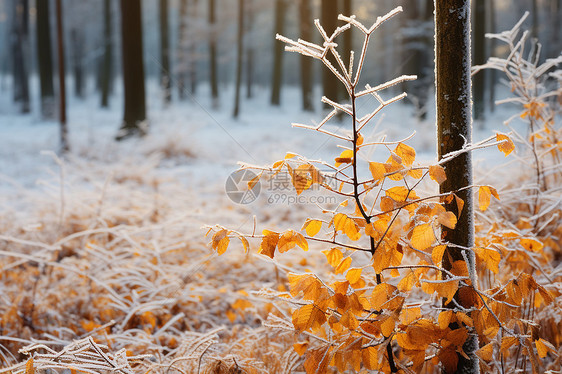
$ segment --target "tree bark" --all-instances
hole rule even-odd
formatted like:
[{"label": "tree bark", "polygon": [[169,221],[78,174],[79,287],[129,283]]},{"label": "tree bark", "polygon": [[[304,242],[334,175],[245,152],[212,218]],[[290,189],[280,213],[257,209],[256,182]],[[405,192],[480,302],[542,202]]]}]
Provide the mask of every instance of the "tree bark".
[{"label": "tree bark", "polygon": [[160,0],[159,7],[160,29],[160,42],[161,76],[161,85],[163,92],[164,104],[166,105],[170,103],[172,98],[171,83],[170,67],[169,44],[168,0]]},{"label": "tree bark", "polygon": [[244,23],[244,0],[238,0],[238,21],[237,62],[236,76],[235,91],[235,100],[233,114],[233,118],[238,118],[240,110],[240,95],[242,76],[243,54]]},{"label": "tree bark", "polygon": [[216,29],[215,0],[209,0],[209,12],[208,16],[209,24],[211,29],[211,33],[209,41],[210,67],[209,65],[210,73],[210,79],[211,89],[212,105],[214,108],[218,108],[218,103],[219,93],[218,88],[217,65],[217,58],[216,35]]},{"label": "tree bark", "polygon": [[116,138],[118,140],[134,135],[145,135],[146,129],[142,124],[146,119],[145,91],[144,76],[143,49],[141,8],[141,0],[120,0],[122,45],[124,96],[124,117],[122,127]]},{"label": "tree bark", "polygon": [[66,98],[65,75],[64,43],[62,9],[61,0],[56,0],[57,37],[58,62],[59,88],[59,99],[60,141],[61,153],[65,153],[69,151],[69,146],[66,113]]},{"label": "tree bark", "polygon": [[187,35],[188,0],[180,0],[179,11],[179,16],[177,58],[177,66],[176,70],[178,95],[180,100],[185,99],[186,88],[185,85],[185,79],[188,67],[186,52],[188,40]]},{"label": "tree bark", "polygon": [[[473,65],[481,65],[486,62],[485,43],[486,11],[485,0],[473,0],[473,34],[474,46]],[[474,120],[481,120],[484,118],[485,98],[485,87],[486,69],[473,76],[473,91],[474,113]]]},{"label": "tree bark", "polygon": [[[300,54],[301,87],[302,95],[302,108],[306,111],[313,111],[314,109],[312,97],[313,93],[312,76],[313,78],[312,66],[312,62],[310,58]],[[299,5],[299,11],[300,35],[303,40],[312,40],[312,21],[313,23],[311,4],[310,0],[300,0]]]},{"label": "tree bark", "polygon": [[[338,5],[338,0],[323,0],[321,3],[321,15],[320,20],[322,25],[328,36],[329,36],[334,32],[337,27]],[[339,82],[332,74],[328,68],[324,67],[322,73],[323,95],[330,99],[337,102],[339,98],[338,92],[339,90]],[[334,59],[329,59],[333,66],[338,66]],[[326,103],[325,105],[326,109],[328,106]]]},{"label": "tree bark", "polygon": [[36,27],[37,37],[37,52],[40,87],[40,100],[42,118],[51,119],[55,118],[55,103],[53,77],[53,64],[51,44],[51,30],[50,23],[49,0],[36,1],[37,23]]},{"label": "tree bark", "polygon": [[254,5],[252,0],[248,0],[246,8],[247,8],[247,15],[248,21],[245,23],[247,24],[248,38],[246,50],[246,98],[251,99],[253,96],[253,81],[254,76],[253,72],[254,68],[254,56],[255,54],[252,37],[254,18]]},{"label": "tree bark", "polygon": [[71,31],[72,66],[74,78],[74,92],[76,97],[80,98],[84,98],[84,79],[82,59],[83,57],[83,47],[84,39],[81,31],[74,27]]},{"label": "tree bark", "polygon": [[[471,82],[470,69],[471,65],[470,54],[470,0],[435,0],[435,44],[438,153],[439,159],[451,152],[461,150],[465,144],[471,142]],[[443,267],[448,270],[452,269],[453,262],[468,260],[467,267],[474,275],[475,269],[475,261],[473,252],[463,248],[472,248],[474,244],[474,225],[472,193],[470,189],[458,190],[472,185],[472,172],[471,153],[467,152],[460,155],[445,164],[447,180],[440,185],[440,193],[455,192],[464,202],[463,212],[458,212],[455,199],[444,207],[458,216],[457,227],[453,230],[443,227],[443,238],[450,243],[443,257]],[[470,334],[462,349],[470,358],[466,360],[463,355],[458,354],[458,363],[456,371],[446,367],[446,372],[467,373],[479,373],[479,363],[475,352],[478,348],[478,338],[476,334]],[[461,287],[455,296],[455,300],[464,307],[469,308],[473,306],[469,298],[460,297],[465,291]],[[453,302],[444,307],[454,307]],[[459,328],[455,324],[450,328]]]},{"label": "tree bark", "polygon": [[111,84],[113,76],[112,65],[113,51],[111,5],[111,0],[104,0],[104,32],[103,36],[104,44],[104,53],[103,57],[100,87],[101,89],[101,107],[107,108]]},{"label": "tree bark", "polygon": [[[273,45],[273,58],[272,81],[271,104],[276,106],[280,105],[281,97],[281,90],[283,71],[283,55],[284,47],[282,42],[275,41]],[[284,17],[286,9],[285,0],[275,0],[274,19],[274,34],[284,34]]]},{"label": "tree bark", "polygon": [[26,54],[28,39],[28,4],[27,0],[15,0],[13,7],[12,34],[11,40],[12,44],[13,72],[14,90],[13,97],[15,102],[21,103],[20,109],[21,113],[30,113],[30,100]]}]

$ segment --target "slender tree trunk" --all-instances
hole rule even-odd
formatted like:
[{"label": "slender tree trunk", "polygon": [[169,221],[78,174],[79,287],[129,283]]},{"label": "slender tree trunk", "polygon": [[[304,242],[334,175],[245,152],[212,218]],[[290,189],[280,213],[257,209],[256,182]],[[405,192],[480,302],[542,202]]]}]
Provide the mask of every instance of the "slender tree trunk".
[{"label": "slender tree trunk", "polygon": [[55,104],[53,78],[53,65],[51,45],[51,30],[50,23],[49,0],[36,1],[37,23],[36,27],[37,37],[37,49],[38,65],[40,85],[40,100],[42,118],[51,119],[55,118]]},{"label": "slender tree trunk", "polygon": [[254,73],[253,75],[254,65],[254,55],[255,53],[253,45],[253,34],[254,12],[254,3],[250,0],[249,0],[246,7],[247,9],[247,15],[248,21],[245,23],[248,25],[246,26],[248,38],[246,50],[246,98],[253,98],[253,81]]},{"label": "slender tree trunk", "polygon": [[[486,0],[473,0],[473,34],[474,46],[473,65],[481,65],[486,62],[485,49],[486,8],[485,3]],[[485,81],[486,75],[484,69],[472,77],[473,87],[474,117],[475,120],[480,120],[484,119],[485,95]]]},{"label": "slender tree trunk", "polygon": [[[496,69],[488,69],[488,80],[489,86],[487,90],[489,93],[489,107],[491,112],[495,112],[495,91],[497,80],[497,73]],[[488,0],[488,32],[491,33],[496,33],[496,19],[495,0]],[[492,38],[493,39],[488,39],[489,50],[490,56],[495,56],[496,39]]]},{"label": "slender tree trunk", "polygon": [[62,5],[60,0],[56,0],[57,37],[58,64],[59,88],[59,101],[60,139],[61,153],[65,153],[69,151],[69,146],[66,113],[66,98],[65,75],[64,43]]},{"label": "slender tree trunk", "polygon": [[180,0],[179,11],[179,17],[177,57],[177,69],[176,67],[178,95],[180,100],[184,100],[186,91],[185,82],[186,74],[188,67],[186,52],[188,41],[187,34],[188,0]]},{"label": "slender tree trunk", "polygon": [[172,98],[171,83],[170,66],[169,45],[168,0],[160,0],[159,6],[160,26],[160,47],[161,57],[160,55],[161,63],[161,84],[163,91],[164,103],[166,105],[170,103]]},{"label": "slender tree trunk", "polygon": [[80,98],[84,98],[84,86],[82,56],[83,58],[83,47],[84,39],[80,30],[73,28],[71,31],[71,40],[72,60],[74,80],[74,92],[76,97]]},{"label": "slender tree trunk", "polygon": [[[276,106],[280,105],[281,97],[281,90],[283,71],[283,55],[284,47],[282,42],[275,41],[273,45],[273,59],[272,81],[271,104]],[[284,17],[286,9],[285,0],[275,0],[274,19],[274,33],[284,35]]]},{"label": "slender tree trunk", "polygon": [[[197,44],[194,39],[190,44],[189,51],[189,70],[190,74],[191,94],[195,96],[197,89],[197,85],[198,81],[197,74],[197,60],[198,62],[197,53]],[[197,13],[198,0],[193,0],[191,4],[191,20],[198,20],[198,11]]]},{"label": "slender tree trunk", "polygon": [[[435,37],[436,85],[438,152],[439,160],[448,153],[460,150],[466,142],[471,143],[471,82],[470,69],[471,65],[470,52],[470,0],[435,0]],[[453,230],[443,227],[443,239],[456,246],[449,245],[443,257],[443,267],[448,270],[452,269],[453,262],[468,260],[467,267],[474,274],[476,268],[473,251],[462,249],[474,247],[474,221],[472,191],[468,189],[461,191],[459,189],[472,185],[472,170],[471,153],[467,152],[444,164],[447,180],[440,185],[440,193],[447,193],[453,191],[464,201],[464,208],[459,213],[454,199],[445,208],[458,216],[457,227]],[[476,334],[471,334],[462,348],[470,359],[465,359],[463,355],[458,354],[459,361],[455,371],[447,367],[445,372],[468,373],[479,373],[479,363],[475,352],[478,348],[478,338]],[[456,302],[468,309],[473,306],[469,298],[460,296],[471,290],[460,288],[455,297]],[[454,302],[443,306],[454,308]],[[455,324],[450,328],[459,328]]]},{"label": "slender tree trunk", "polygon": [[[338,5],[338,0],[322,0],[321,5],[321,15],[320,20],[323,27],[327,34],[330,35],[334,32],[337,27]],[[324,67],[322,71],[322,80],[324,96],[334,101],[338,101],[339,84],[336,78],[335,80],[329,69]],[[335,60],[331,59],[330,61],[332,65],[337,66]],[[328,107],[326,103],[325,107]]]},{"label": "slender tree trunk", "polygon": [[[313,89],[312,80],[313,76],[312,67],[312,62],[310,58],[300,54],[301,85],[302,95],[302,108],[306,111],[313,111],[314,109],[312,97],[313,93]],[[299,6],[300,30],[300,35],[303,40],[312,40],[312,17],[311,0],[300,0]]]},{"label": "slender tree trunk", "polygon": [[236,72],[235,95],[235,99],[233,115],[234,118],[238,118],[240,110],[240,95],[242,76],[243,54],[244,23],[244,0],[238,0],[238,30],[237,53],[237,67]]},{"label": "slender tree trunk", "polygon": [[20,109],[22,113],[30,113],[30,102],[28,76],[26,54],[28,39],[28,23],[27,19],[28,13],[28,5],[27,0],[16,0],[13,6],[14,14],[12,22],[12,35],[11,39],[12,43],[13,73],[14,96],[13,97],[15,102],[21,103]]},{"label": "slender tree trunk", "polygon": [[141,8],[141,0],[120,0],[121,18],[123,80],[124,86],[124,116],[123,123],[116,139],[120,140],[133,135],[145,135],[146,129],[143,123],[146,119],[145,88],[144,79],[143,46]]},{"label": "slender tree trunk", "polygon": [[104,0],[104,33],[103,37],[104,43],[104,52],[101,70],[101,79],[100,83],[101,93],[101,106],[105,108],[108,107],[108,101],[110,92],[110,88],[113,76],[112,71],[113,46],[112,35],[111,0]]},{"label": "slender tree trunk", "polygon": [[215,4],[215,0],[209,0],[209,12],[208,16],[211,33],[209,41],[210,67],[210,80],[211,90],[212,104],[214,108],[218,108],[218,103],[219,93],[218,88],[217,65],[216,26]]}]

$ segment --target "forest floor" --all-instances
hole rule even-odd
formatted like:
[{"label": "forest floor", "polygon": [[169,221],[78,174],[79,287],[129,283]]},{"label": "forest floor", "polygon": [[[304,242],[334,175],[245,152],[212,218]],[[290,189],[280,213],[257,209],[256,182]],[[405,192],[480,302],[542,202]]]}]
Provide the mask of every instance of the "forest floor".
[{"label": "forest floor", "polygon": [[[115,101],[109,110],[97,109],[97,97],[71,101],[69,106],[70,154],[58,158],[58,123],[38,120],[36,115],[0,114],[0,323],[0,366],[23,373],[29,352],[41,351],[34,362],[44,368],[72,367],[79,371],[89,372],[115,368],[151,370],[174,368],[181,372],[233,373],[238,372],[290,373],[302,367],[302,360],[292,349],[295,337],[290,320],[290,305],[274,292],[287,290],[286,270],[326,272],[330,271],[321,251],[294,252],[271,259],[256,254],[259,242],[253,242],[247,255],[239,242],[220,257],[209,248],[208,227],[216,224],[247,233],[265,228],[283,230],[291,227],[299,230],[305,219],[319,210],[313,202],[314,191],[305,193],[302,203],[291,203],[296,193],[262,182],[260,196],[251,204],[242,205],[232,202],[225,192],[225,182],[240,161],[263,166],[283,158],[288,151],[331,162],[341,151],[333,140],[311,131],[291,128],[290,122],[312,123],[320,120],[320,114],[299,111],[299,91],[287,89],[283,107],[269,107],[265,90],[244,104],[240,120],[231,119],[229,105],[212,111],[207,100],[197,98],[164,108],[158,95],[149,100],[150,133],[145,138],[114,142],[122,106]],[[392,141],[408,137],[415,129],[416,135],[406,142],[418,150],[418,161],[435,161],[435,131],[432,120],[416,121],[411,107],[400,103],[386,109],[370,138],[379,139],[383,133]],[[475,154],[476,180],[484,178],[501,192],[505,174],[516,169],[516,163],[506,169],[504,156],[495,149]],[[486,138],[498,131],[507,132],[501,123],[516,111],[508,108],[490,114],[485,124],[475,126],[474,140]],[[366,157],[377,160],[377,150]]]}]

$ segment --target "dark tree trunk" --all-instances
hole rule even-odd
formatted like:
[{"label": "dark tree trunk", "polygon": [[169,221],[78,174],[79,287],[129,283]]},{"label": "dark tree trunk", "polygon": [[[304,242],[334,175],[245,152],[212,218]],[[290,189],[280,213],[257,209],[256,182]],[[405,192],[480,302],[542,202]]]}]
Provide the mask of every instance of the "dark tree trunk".
[{"label": "dark tree trunk", "polygon": [[180,0],[179,11],[179,17],[177,57],[176,79],[179,99],[181,100],[185,99],[186,94],[185,80],[188,67],[186,51],[187,47],[187,34],[188,0]]},{"label": "dark tree trunk", "polygon": [[143,49],[141,8],[141,0],[120,0],[121,18],[122,50],[123,64],[124,102],[124,117],[122,127],[116,138],[120,140],[133,135],[145,135],[146,129],[143,123],[146,119]]},{"label": "dark tree trunk", "polygon": [[[275,41],[273,45],[273,60],[272,81],[271,104],[276,106],[280,105],[281,97],[281,90],[283,71],[283,55],[284,47],[282,42]],[[274,19],[274,34],[284,34],[284,19],[286,8],[285,0],[275,0]]]},{"label": "dark tree trunk", "polygon": [[168,7],[168,0],[160,0],[159,6],[160,30],[160,57],[162,66],[161,67],[161,84],[163,91],[164,103],[168,105],[171,101],[171,94],[172,96],[171,87],[170,65],[169,46]]},{"label": "dark tree trunk", "polygon": [[253,81],[254,73],[253,75],[254,63],[254,50],[252,36],[252,30],[254,19],[254,15],[253,2],[249,0],[246,7],[247,9],[247,15],[248,21],[246,22],[247,26],[248,36],[249,39],[247,43],[246,52],[246,96],[248,99],[253,97]]},{"label": "dark tree trunk", "polygon": [[104,0],[104,33],[103,37],[104,43],[104,52],[101,70],[101,78],[100,82],[101,94],[101,107],[108,107],[108,102],[113,75],[112,66],[113,51],[112,32],[111,2],[112,0]]},{"label": "dark tree trunk", "polygon": [[[311,59],[307,56],[301,55],[300,58],[301,83],[302,97],[302,108],[306,111],[313,111],[314,109],[312,97],[313,93],[313,87],[312,80],[313,76]],[[311,0],[300,0],[299,7],[299,11],[300,35],[303,40],[312,40],[312,24],[313,20],[312,17]]]},{"label": "dark tree trunk", "polygon": [[238,0],[238,20],[237,55],[237,67],[236,72],[235,95],[235,100],[233,113],[233,117],[236,118],[239,116],[240,108],[240,95],[242,76],[243,54],[244,23],[244,0]]},{"label": "dark tree trunk", "polygon": [[[439,160],[448,153],[460,150],[466,142],[471,142],[471,111],[470,40],[470,0],[437,0],[435,4],[435,37],[436,85],[438,152]],[[444,165],[447,179],[440,187],[440,193],[447,193],[453,191],[465,202],[462,212],[458,212],[454,198],[452,203],[446,205],[446,209],[456,214],[458,218],[457,227],[453,230],[443,227],[443,239],[457,246],[448,246],[443,258],[443,267],[450,271],[454,261],[468,261],[467,266],[471,273],[475,271],[474,255],[472,251],[461,249],[474,247],[474,221],[472,191],[468,189],[461,191],[459,189],[472,185],[472,170],[471,155],[469,151],[458,156]],[[475,352],[478,348],[478,336],[472,333],[462,348],[470,359],[465,359],[463,355],[458,354],[459,360],[456,373],[479,373],[479,363]],[[467,309],[473,307],[467,299],[458,297],[464,291],[461,287],[455,296],[455,301]],[[454,302],[443,306],[454,308]],[[459,328],[451,324],[450,328]]]},{"label": "dark tree trunk", "polygon": [[76,97],[83,98],[84,96],[84,79],[82,59],[83,57],[83,49],[84,39],[81,31],[75,28],[71,29],[71,38],[72,60],[74,80],[74,92]]},{"label": "dark tree trunk", "polygon": [[[481,65],[486,62],[485,49],[486,8],[485,4],[485,0],[473,0],[473,39],[474,43],[473,48],[473,65]],[[484,118],[485,98],[485,70],[482,70],[472,77],[473,87],[474,117],[475,120],[481,120]]]},{"label": "dark tree trunk", "polygon": [[[197,60],[198,62],[197,53],[197,45],[194,39],[190,44],[189,53],[189,70],[190,74],[191,94],[195,96],[197,89],[197,85],[198,81],[197,74]],[[194,20],[198,19],[197,12],[197,8],[198,0],[193,0],[191,4],[191,19]]]},{"label": "dark tree trunk", "polygon": [[210,67],[209,65],[210,73],[210,80],[211,90],[212,104],[214,108],[218,108],[218,101],[219,95],[218,86],[217,67],[216,24],[215,5],[215,0],[209,0],[209,12],[208,16],[211,33],[209,41]]},{"label": "dark tree trunk", "polygon": [[59,101],[60,139],[61,153],[65,153],[69,151],[69,146],[66,113],[66,98],[65,75],[64,43],[62,5],[60,0],[56,0],[57,37],[58,64],[59,88]]},{"label": "dark tree trunk", "polygon": [[[321,13],[320,22],[329,37],[334,32],[337,27],[338,5],[338,0],[323,0],[321,3]],[[323,94],[331,100],[338,101],[339,82],[332,74],[328,68],[324,67],[322,73]],[[338,66],[334,59],[330,59],[331,65]]]},{"label": "dark tree trunk", "polygon": [[51,32],[50,21],[49,0],[36,1],[37,23],[36,27],[37,35],[37,49],[38,65],[40,85],[40,104],[42,117],[48,119],[55,119],[55,103],[53,77],[53,64],[51,44]]},{"label": "dark tree trunk", "polygon": [[28,40],[28,4],[27,0],[16,0],[13,5],[12,35],[11,39],[12,43],[13,73],[14,101],[21,104],[20,109],[22,113],[30,113],[30,101],[28,77],[26,55]]}]

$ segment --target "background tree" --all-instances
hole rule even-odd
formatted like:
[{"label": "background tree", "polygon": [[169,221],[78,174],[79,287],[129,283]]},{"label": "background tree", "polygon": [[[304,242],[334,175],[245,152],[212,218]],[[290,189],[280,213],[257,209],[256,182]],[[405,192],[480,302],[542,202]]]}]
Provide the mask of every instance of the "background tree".
[{"label": "background tree", "polygon": [[[486,7],[485,0],[473,0],[473,46],[473,65],[483,65],[486,61],[485,44],[486,12]],[[473,86],[474,120],[480,120],[484,118],[485,98],[485,71],[480,71],[472,77]]]},{"label": "background tree", "polygon": [[13,96],[14,101],[21,104],[20,109],[22,113],[30,113],[30,101],[28,77],[26,54],[28,42],[28,13],[29,9],[27,0],[17,0],[13,2],[12,35],[11,37],[12,45],[13,89],[14,87]]},{"label": "background tree", "polygon": [[159,5],[160,45],[161,77],[161,84],[163,91],[164,103],[168,105],[171,101],[171,94],[172,96],[171,87],[170,64],[169,48],[168,1],[166,0],[160,0]]},{"label": "background tree", "polygon": [[239,116],[240,108],[240,95],[242,76],[243,54],[244,25],[244,0],[238,0],[238,24],[237,47],[236,77],[235,88],[235,100],[233,113],[233,117],[236,118]]},{"label": "background tree", "polygon": [[[192,95],[195,95],[197,90],[198,77],[197,70],[197,60],[198,62],[197,53],[197,44],[194,37],[189,46],[189,61],[190,83],[191,87],[190,88]],[[193,22],[198,19],[198,13],[197,9],[198,5],[198,0],[192,0],[190,10],[190,18]],[[191,29],[194,30],[194,28]]]},{"label": "background tree", "polygon": [[53,119],[55,115],[55,104],[53,78],[53,65],[51,45],[51,32],[50,21],[49,0],[36,1],[37,24],[36,29],[37,35],[36,39],[37,43],[37,49],[38,69],[40,85],[40,104],[42,117],[48,119]]},{"label": "background tree", "polygon": [[[312,91],[313,86],[312,82],[313,82],[312,62],[310,58],[301,54],[299,57],[300,61],[302,100],[302,108],[306,111],[313,111],[314,109],[312,98],[313,92]],[[312,40],[312,17],[311,0],[300,0],[299,5],[299,13],[300,33],[302,40]]]},{"label": "background tree", "polygon": [[[435,2],[435,47],[438,154],[439,160],[448,153],[461,150],[465,144],[471,142],[471,117],[470,32],[470,0],[441,0]],[[455,192],[464,202],[464,208],[460,212],[454,199],[444,207],[459,218],[455,229],[443,228],[442,235],[449,244],[443,257],[443,267],[447,270],[451,270],[455,261],[467,261],[466,266],[474,275],[475,267],[474,252],[464,249],[474,247],[474,218],[472,192],[468,186],[472,186],[472,164],[470,152],[466,152],[443,164],[447,178],[440,186],[440,193]],[[468,355],[469,359],[458,353],[457,373],[479,373],[479,363],[475,352],[478,348],[478,338],[475,334],[469,336],[463,347],[464,352]],[[471,289],[460,287],[455,296],[455,302],[464,307],[469,309],[474,305],[469,296]],[[454,308],[454,302],[443,306]],[[458,328],[453,324],[450,328]]]},{"label": "background tree", "polygon": [[215,5],[215,0],[209,0],[208,17],[209,25],[210,29],[209,46],[209,62],[211,94],[212,100],[212,104],[214,108],[218,107],[218,103],[219,93],[218,88],[217,65],[216,24]]},{"label": "background tree", "polygon": [[246,98],[253,98],[253,89],[252,91],[254,76],[253,70],[254,68],[254,44],[252,36],[252,31],[255,16],[254,3],[252,0],[248,0],[246,3],[247,14],[246,31],[248,36],[248,40],[246,50]]},{"label": "background tree", "polygon": [[76,97],[80,98],[84,98],[84,77],[83,60],[84,38],[81,30],[76,27],[71,29],[70,36],[72,56],[72,67],[74,78],[74,93]]},{"label": "background tree", "polygon": [[56,0],[57,39],[58,63],[59,89],[59,104],[60,136],[61,154],[69,151],[68,131],[67,127],[66,108],[65,64],[63,24],[62,5],[60,0]]},{"label": "background tree", "polygon": [[113,55],[112,25],[111,0],[104,0],[103,10],[104,14],[103,41],[104,50],[103,55],[103,59],[101,69],[100,90],[101,88],[101,107],[108,107],[108,101],[113,75],[112,63]]},{"label": "background tree", "polygon": [[141,4],[141,0],[120,0],[123,70],[124,98],[124,117],[121,129],[116,138],[120,140],[133,135],[144,135],[146,130],[141,124],[146,118],[145,90],[144,75],[143,50]]},{"label": "background tree", "polygon": [[[489,93],[489,101],[488,105],[491,112],[495,111],[495,89],[497,81],[497,71],[494,69],[487,69],[487,75],[483,76],[487,78],[487,89]],[[496,33],[496,9],[495,0],[488,0],[487,3],[488,6],[487,11],[488,15],[487,19],[488,33]],[[496,41],[495,37],[488,39],[488,50],[490,51],[490,55],[495,55]]]},{"label": "background tree", "polygon": [[[284,47],[282,43],[277,42],[273,44],[273,64],[271,86],[271,105],[280,105],[281,89],[283,74],[283,55]],[[284,29],[286,6],[285,0],[275,0],[274,17],[274,34],[284,34]]]},{"label": "background tree", "polygon": [[182,100],[185,98],[186,87],[185,86],[186,75],[188,67],[186,48],[188,43],[187,27],[188,21],[188,0],[180,0],[179,8],[178,31],[177,61],[176,74],[177,87],[179,99]]},{"label": "background tree", "polygon": [[[327,34],[330,35],[334,32],[337,27],[337,19],[339,10],[338,5],[338,0],[323,0],[321,3],[321,14],[320,21]],[[328,68],[324,67],[322,71],[322,83],[324,96],[334,101],[338,101],[338,95],[340,83],[336,80],[332,79],[332,75]],[[334,65],[335,61],[331,58],[330,62]]]}]

